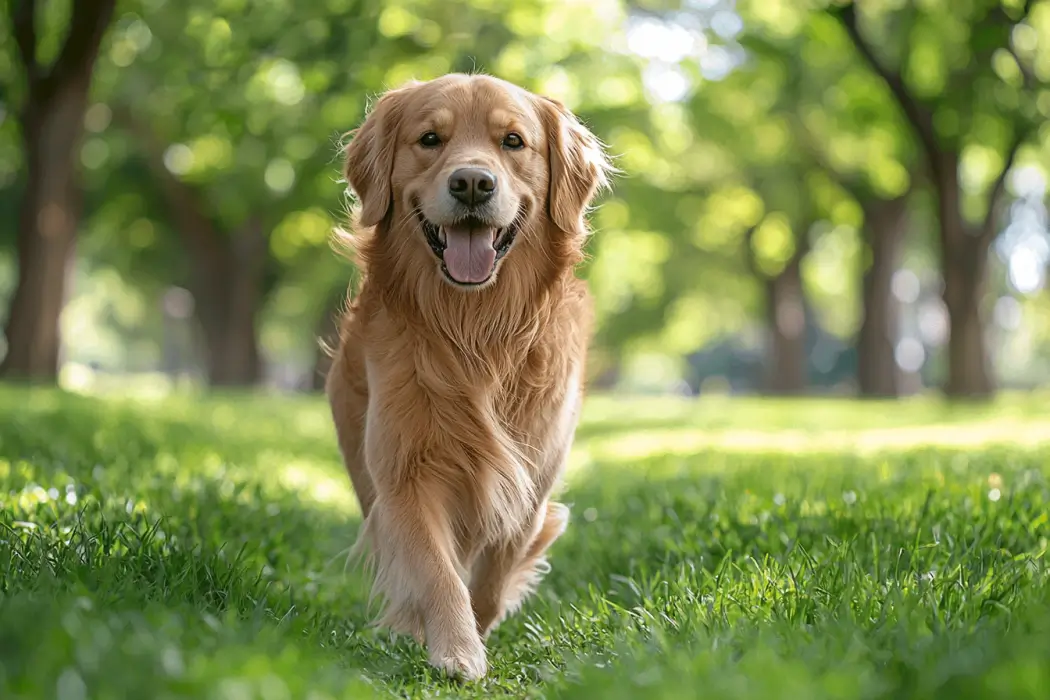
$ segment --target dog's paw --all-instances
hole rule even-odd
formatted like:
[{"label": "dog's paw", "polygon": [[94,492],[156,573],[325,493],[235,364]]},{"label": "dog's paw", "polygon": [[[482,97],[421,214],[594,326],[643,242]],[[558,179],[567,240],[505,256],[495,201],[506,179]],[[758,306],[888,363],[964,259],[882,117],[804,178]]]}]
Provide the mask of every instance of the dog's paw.
[{"label": "dog's paw", "polygon": [[464,681],[473,681],[478,680],[485,676],[488,669],[485,648],[479,637],[475,637],[450,646],[445,649],[434,649],[430,655],[430,663],[435,667],[442,670],[452,677]]}]

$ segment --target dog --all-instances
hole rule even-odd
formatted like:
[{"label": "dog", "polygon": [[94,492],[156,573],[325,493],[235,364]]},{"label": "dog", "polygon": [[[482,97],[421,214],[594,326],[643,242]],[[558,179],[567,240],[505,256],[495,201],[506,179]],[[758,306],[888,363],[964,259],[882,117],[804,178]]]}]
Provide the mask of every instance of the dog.
[{"label": "dog", "polygon": [[589,231],[585,216],[597,194],[607,186],[614,171],[602,143],[562,104],[490,76],[451,74],[430,81],[410,83],[382,94],[345,147],[345,178],[357,201],[349,244],[361,274],[356,294],[349,295],[325,387],[343,458],[364,519],[354,552],[367,555],[382,612],[376,624],[413,637],[426,646],[430,664],[461,680],[479,679],[487,673],[485,638],[504,618],[517,610],[549,569],[545,552],[567,527],[570,509],[550,499],[570,451],[583,396],[583,372],[592,323],[592,305],[585,283],[575,275]]}]

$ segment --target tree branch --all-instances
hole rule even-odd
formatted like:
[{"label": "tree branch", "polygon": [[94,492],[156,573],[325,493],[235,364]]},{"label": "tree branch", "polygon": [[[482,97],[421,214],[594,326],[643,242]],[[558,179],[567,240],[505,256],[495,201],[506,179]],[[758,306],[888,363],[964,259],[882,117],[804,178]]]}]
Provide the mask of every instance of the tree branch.
[{"label": "tree branch", "polygon": [[931,167],[937,168],[939,148],[932,116],[928,109],[920,103],[907,87],[901,73],[886,66],[879,60],[870,44],[864,39],[859,30],[855,6],[851,4],[840,8],[828,10],[843,26],[855,47],[868,64],[887,85],[906,117],[913,127],[928,157]]},{"label": "tree branch", "polygon": [[50,87],[59,86],[79,72],[90,75],[103,38],[114,14],[116,0],[75,0],[68,31],[59,55],[46,77]]},{"label": "tree branch", "polygon": [[257,215],[250,215],[246,221],[231,234],[231,249],[241,265],[249,269],[261,271],[267,260],[269,248],[269,239],[266,234],[263,220]]},{"label": "tree branch", "polygon": [[39,76],[39,65],[36,59],[36,35],[35,12],[35,0],[10,0],[9,13],[13,33],[18,49],[18,53],[26,71],[28,81],[32,89]]},{"label": "tree branch", "polygon": [[1023,125],[1016,129],[1013,140],[1007,150],[1003,168],[993,184],[989,197],[987,211],[979,233],[979,239],[985,247],[990,246],[998,233],[997,218],[1008,175],[1014,164],[1018,151],[1034,130],[1033,125]]}]

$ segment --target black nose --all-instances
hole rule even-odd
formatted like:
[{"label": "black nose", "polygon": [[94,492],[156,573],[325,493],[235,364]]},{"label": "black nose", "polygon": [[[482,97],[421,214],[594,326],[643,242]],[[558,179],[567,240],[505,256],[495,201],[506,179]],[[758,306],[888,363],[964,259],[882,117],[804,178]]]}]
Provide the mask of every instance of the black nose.
[{"label": "black nose", "polygon": [[489,171],[481,168],[468,167],[459,169],[453,172],[450,177],[448,183],[449,192],[459,201],[469,206],[481,204],[490,199],[495,191],[497,182],[495,175]]}]

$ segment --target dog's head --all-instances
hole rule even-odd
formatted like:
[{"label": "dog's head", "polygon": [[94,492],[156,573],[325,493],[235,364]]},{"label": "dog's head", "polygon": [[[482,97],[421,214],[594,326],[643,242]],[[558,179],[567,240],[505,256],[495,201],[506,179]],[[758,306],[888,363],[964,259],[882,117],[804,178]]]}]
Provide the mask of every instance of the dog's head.
[{"label": "dog's head", "polygon": [[598,140],[562,105],[490,76],[456,74],[395,89],[382,95],[346,148],[345,177],[359,199],[359,225],[377,228],[374,241],[431,270],[456,288],[479,289],[493,284],[503,266],[534,265],[569,256],[582,245],[585,229],[583,214],[598,190],[606,184],[610,166]]}]

